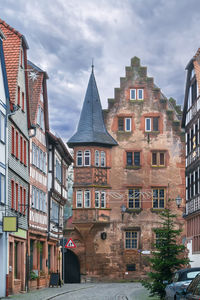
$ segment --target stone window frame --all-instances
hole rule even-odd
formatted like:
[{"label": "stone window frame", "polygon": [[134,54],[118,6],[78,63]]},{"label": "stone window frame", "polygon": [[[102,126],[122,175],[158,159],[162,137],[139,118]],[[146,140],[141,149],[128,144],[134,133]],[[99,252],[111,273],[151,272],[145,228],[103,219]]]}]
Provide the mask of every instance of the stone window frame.
[{"label": "stone window frame", "polygon": [[84,191],[84,208],[90,208],[91,206],[91,191],[87,189],[85,190]]},{"label": "stone window frame", "polygon": [[129,229],[131,230],[125,230],[124,241],[124,246],[126,250],[134,250],[139,248],[139,231],[137,230],[133,230]]},{"label": "stone window frame", "polygon": [[[76,193],[76,208],[83,208],[83,190],[77,190]],[[78,199],[78,194],[80,197],[80,199]],[[78,205],[79,204],[81,205]]]},{"label": "stone window frame", "polygon": [[[159,120],[159,116],[154,117],[148,116],[150,117],[145,117],[145,132],[158,132],[160,131],[159,128],[160,123]],[[155,127],[154,119],[155,119],[157,119],[158,121],[156,129]],[[148,119],[150,122],[150,126],[147,125]]]},{"label": "stone window frame", "polygon": [[[106,208],[106,192],[104,191],[95,190],[95,203],[93,204],[95,204],[95,208]],[[103,197],[102,199],[102,195],[104,195]],[[104,203],[104,205],[101,204]],[[98,197],[96,197],[97,196],[98,194]],[[97,204],[98,202],[98,206]]]},{"label": "stone window frame", "polygon": [[[132,117],[128,117],[124,116],[123,117],[119,116],[118,119],[118,131],[121,132],[132,132]],[[128,125],[127,127],[127,121],[130,120],[130,129],[127,129]],[[121,125],[120,123],[121,121]]]},{"label": "stone window frame", "polygon": [[[141,167],[141,150],[126,150],[126,166],[129,167],[137,167],[137,168]],[[139,165],[137,164],[135,164],[135,153],[139,153]],[[132,163],[130,165],[128,162],[128,153],[132,153],[132,157],[131,159]]]},{"label": "stone window frame", "polygon": [[[151,166],[154,167],[166,167],[166,150],[152,150],[151,153]],[[162,160],[161,155],[163,155],[163,159]],[[160,162],[163,160],[163,163]]]}]

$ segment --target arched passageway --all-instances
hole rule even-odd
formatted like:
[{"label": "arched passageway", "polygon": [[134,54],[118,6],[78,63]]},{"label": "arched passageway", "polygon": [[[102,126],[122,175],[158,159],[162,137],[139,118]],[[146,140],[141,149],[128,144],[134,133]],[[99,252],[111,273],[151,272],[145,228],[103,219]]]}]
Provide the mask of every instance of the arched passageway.
[{"label": "arched passageway", "polygon": [[67,250],[64,254],[64,283],[80,283],[80,265],[79,260],[76,254],[74,254],[72,250],[67,249]]}]

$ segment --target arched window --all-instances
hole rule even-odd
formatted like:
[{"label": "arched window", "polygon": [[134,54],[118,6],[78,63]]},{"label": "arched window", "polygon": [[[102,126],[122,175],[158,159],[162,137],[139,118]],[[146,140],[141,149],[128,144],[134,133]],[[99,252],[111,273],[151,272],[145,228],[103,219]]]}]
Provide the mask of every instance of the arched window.
[{"label": "arched window", "polygon": [[86,166],[90,166],[90,150],[86,150],[84,153],[84,165]]},{"label": "arched window", "polygon": [[99,166],[99,152],[97,149],[95,152],[95,166]]},{"label": "arched window", "polygon": [[104,151],[101,151],[101,166],[104,167],[106,166],[106,156]]},{"label": "arched window", "polygon": [[82,151],[78,150],[80,151],[77,151],[77,166],[82,166],[83,164],[83,155]]}]

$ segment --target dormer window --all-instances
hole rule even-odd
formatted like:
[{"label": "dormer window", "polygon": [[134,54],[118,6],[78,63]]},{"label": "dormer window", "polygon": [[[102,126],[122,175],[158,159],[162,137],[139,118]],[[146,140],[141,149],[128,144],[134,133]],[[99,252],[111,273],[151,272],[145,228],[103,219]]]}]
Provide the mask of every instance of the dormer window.
[{"label": "dormer window", "polygon": [[144,99],[144,95],[142,94],[144,94],[144,90],[142,89],[130,89],[130,100],[142,100]]},{"label": "dormer window", "polygon": [[84,166],[90,166],[91,163],[90,158],[90,150],[86,150],[84,153]]}]

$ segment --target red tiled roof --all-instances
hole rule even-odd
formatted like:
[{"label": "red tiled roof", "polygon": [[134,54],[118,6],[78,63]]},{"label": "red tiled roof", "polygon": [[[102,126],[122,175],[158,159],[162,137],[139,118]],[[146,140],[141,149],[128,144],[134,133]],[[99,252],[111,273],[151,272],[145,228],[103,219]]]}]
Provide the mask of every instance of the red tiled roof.
[{"label": "red tiled roof", "polygon": [[15,103],[15,99],[17,90],[17,81],[19,64],[20,54],[20,49],[22,41],[22,37],[23,37],[20,33],[0,19],[0,28],[4,34],[6,38],[3,42],[5,61],[7,74],[9,91],[10,95],[10,99],[11,103]]}]

